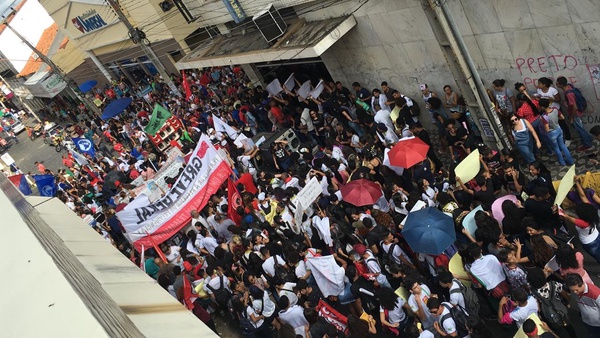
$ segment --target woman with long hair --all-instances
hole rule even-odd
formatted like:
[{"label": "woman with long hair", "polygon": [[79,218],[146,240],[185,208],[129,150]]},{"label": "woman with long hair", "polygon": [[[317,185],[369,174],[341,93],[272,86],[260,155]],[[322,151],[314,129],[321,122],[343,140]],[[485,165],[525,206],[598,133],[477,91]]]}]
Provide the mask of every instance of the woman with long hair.
[{"label": "woman with long hair", "polygon": [[559,125],[559,121],[560,111],[552,105],[550,100],[544,98],[539,100],[539,107],[542,114],[542,118],[541,120],[543,128],[547,135],[552,148],[558,159],[559,164],[563,166],[567,165],[571,166],[574,162],[569,150],[565,144],[563,131]]},{"label": "woman with long hair", "polygon": [[428,207],[436,207],[440,204],[437,202],[437,198],[438,190],[433,187],[431,187],[429,182],[425,179],[419,179],[417,182],[417,188],[421,195],[421,199],[428,204]]},{"label": "woman with long hair", "polygon": [[567,274],[572,273],[579,274],[586,283],[590,284],[594,284],[586,270],[584,268],[584,257],[582,253],[576,250],[569,245],[561,245],[556,252],[556,261],[560,269],[559,271],[561,276],[565,277]]},{"label": "woman with long hair", "polygon": [[535,161],[534,150],[534,141],[537,148],[541,148],[541,144],[535,129],[529,121],[524,118],[520,118],[516,115],[509,116],[511,124],[512,136],[515,146],[520,152],[527,164]]},{"label": "woman with long hair", "polygon": [[523,228],[521,222],[524,217],[526,213],[519,200],[515,205],[514,201],[506,200],[502,202],[502,210],[504,214],[504,217],[502,221],[502,229],[504,233],[510,241],[517,238],[522,239],[525,233],[525,228]]},{"label": "woman with long hair", "polygon": [[551,245],[546,242],[542,235],[533,235],[530,240],[532,255],[523,258],[528,258],[528,261],[539,267],[543,267],[553,258],[555,254],[554,250]]},{"label": "woman with long hair", "polygon": [[528,184],[525,189],[525,192],[530,195],[534,195],[534,189],[538,186],[543,186],[547,188],[553,199],[556,195],[556,191],[553,184],[550,170],[541,162],[541,161],[537,160],[528,164],[529,173],[534,177]]},{"label": "woman with long hair", "polygon": [[408,317],[404,308],[407,307],[407,303],[395,293],[393,289],[384,287],[379,290],[378,295],[380,303],[380,320],[383,326],[392,332],[397,335],[404,330],[408,322]]}]

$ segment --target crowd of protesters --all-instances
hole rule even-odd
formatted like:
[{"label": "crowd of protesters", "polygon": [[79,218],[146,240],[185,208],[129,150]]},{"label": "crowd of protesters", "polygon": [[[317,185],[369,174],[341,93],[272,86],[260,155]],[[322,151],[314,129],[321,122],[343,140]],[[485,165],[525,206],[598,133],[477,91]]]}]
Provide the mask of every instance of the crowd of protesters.
[{"label": "crowd of protesters", "polygon": [[[580,94],[560,76],[555,87],[550,79],[540,78],[537,92],[531,93],[518,82],[514,91],[502,80],[494,80],[489,94],[517,151],[496,151],[485,147],[462,97],[447,85],[439,95],[421,84],[422,97],[409,98],[383,81],[380,88],[369,90],[356,81],[349,89],[339,82],[324,82],[324,91],[317,97],[300,97],[295,89],[273,95],[248,80],[241,67],[219,67],[185,72],[190,89],[184,98],[174,95],[159,78],[147,80],[153,91],[144,97],[136,97],[134,85],[124,80],[93,92],[102,105],[125,95],[135,99],[125,112],[109,120],[72,114],[71,133],[90,139],[96,147],[96,157],[88,156],[89,165],[81,166],[70,156],[63,156],[63,168],[54,172],[39,164],[39,172],[57,174],[58,197],[181,302],[193,297],[193,312],[216,332],[213,316],[231,316],[245,337],[487,337],[511,336],[520,327],[530,337],[545,337],[529,316],[536,312],[543,322],[541,328],[554,337],[577,337],[567,310],[573,296],[590,337],[600,337],[600,290],[586,271],[581,248],[600,263],[600,238],[598,234],[600,196],[592,189],[582,187],[579,177],[568,197],[575,207],[564,211],[552,203],[556,194],[549,166],[574,164],[568,146],[572,139],[569,127],[575,129],[581,143],[576,151],[590,152],[594,138],[581,125]],[[159,245],[167,261],[154,249],[146,250],[144,263],[126,239],[114,209],[136,198],[129,183],[140,176],[149,181],[163,165],[166,157],[149,140],[144,130],[154,103],[160,103],[182,121],[184,127],[170,142],[187,154],[205,132],[216,146],[227,149],[235,173],[247,179],[237,185],[244,206],[237,209],[241,222],[234,222],[229,215],[226,186],[212,196],[206,207],[191,213],[191,223],[174,239]],[[457,241],[437,256],[414,251],[402,236],[403,220],[419,200],[453,217]],[[284,141],[271,144],[272,170],[256,167],[253,159],[260,151],[235,147],[231,134],[214,128],[213,117],[217,116],[237,132],[248,136],[293,128],[302,145],[291,151]],[[342,294],[324,297],[305,262],[308,257],[332,255],[345,272]],[[384,150],[409,137],[417,137],[430,146],[427,159],[400,173],[384,164]],[[345,201],[339,188],[359,178],[377,182],[384,195],[376,204],[357,207]],[[293,198],[315,176],[324,192],[307,211],[302,224],[295,224]],[[454,175],[455,165],[477,148],[481,153],[479,174],[471,182],[463,182]],[[320,300],[347,319],[347,331],[341,332],[316,310]],[[449,260],[457,253],[470,279],[467,283],[449,271]],[[502,203],[503,219],[499,222],[490,212],[495,200],[509,194],[517,198]],[[483,209],[475,214],[476,230],[472,235],[461,224],[466,215],[480,205]],[[121,171],[123,179],[107,187],[102,181],[111,171]],[[435,127],[436,137],[431,137],[421,121],[429,118]],[[327,217],[330,225],[325,231],[315,224]],[[504,330],[492,331],[488,322],[497,321]],[[557,159],[544,162],[540,159],[543,151]],[[408,292],[407,298],[394,293],[402,285]],[[182,77],[172,76],[185,94]],[[600,126],[590,132],[600,137]],[[427,111],[420,113],[419,102]]]}]

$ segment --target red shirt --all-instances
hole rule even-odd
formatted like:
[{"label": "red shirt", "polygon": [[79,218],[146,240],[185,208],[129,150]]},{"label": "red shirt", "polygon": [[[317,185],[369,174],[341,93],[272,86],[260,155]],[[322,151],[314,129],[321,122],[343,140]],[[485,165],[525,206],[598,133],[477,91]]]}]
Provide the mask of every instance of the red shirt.
[{"label": "red shirt", "polygon": [[46,169],[44,165],[42,163],[38,163],[37,168],[38,166],[38,171],[43,174],[44,174]]},{"label": "red shirt", "polygon": [[[536,120],[538,116],[535,115],[530,105],[526,102],[517,110],[517,116],[521,118],[523,118],[529,122],[532,123]],[[539,108],[539,105],[537,101],[532,101],[534,105],[537,108]]]},{"label": "red shirt", "polygon": [[123,150],[123,145],[119,143],[118,143],[114,144],[114,145],[113,149],[118,152],[122,152]]},{"label": "red shirt", "polygon": [[276,106],[272,106],[271,109],[273,115],[276,119],[278,123],[283,124],[284,124],[285,120],[285,117],[280,108]]},{"label": "red shirt", "polygon": [[64,158],[62,161],[63,165],[69,168],[73,167],[73,161],[68,158]]},{"label": "red shirt", "polygon": [[181,146],[177,140],[171,140],[169,143],[171,147],[176,147],[180,149],[181,151]]}]

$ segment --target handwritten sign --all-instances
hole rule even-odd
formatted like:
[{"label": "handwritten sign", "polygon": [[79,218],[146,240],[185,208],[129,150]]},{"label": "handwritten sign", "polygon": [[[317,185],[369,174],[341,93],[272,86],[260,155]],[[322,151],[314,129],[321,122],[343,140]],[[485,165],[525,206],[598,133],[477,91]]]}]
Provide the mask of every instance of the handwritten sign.
[{"label": "handwritten sign", "polygon": [[311,205],[315,200],[323,191],[321,186],[319,182],[316,177],[313,177],[297,195],[296,198],[297,203],[303,207],[303,211]]}]

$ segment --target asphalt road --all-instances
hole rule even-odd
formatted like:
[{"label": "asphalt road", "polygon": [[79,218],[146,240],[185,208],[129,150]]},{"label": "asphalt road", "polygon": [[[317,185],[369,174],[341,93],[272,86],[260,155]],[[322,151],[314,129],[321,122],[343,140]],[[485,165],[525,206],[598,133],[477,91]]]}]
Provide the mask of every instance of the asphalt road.
[{"label": "asphalt road", "polygon": [[34,163],[37,161],[43,164],[46,168],[56,172],[58,169],[63,168],[62,163],[61,154],[67,154],[64,150],[60,153],[56,152],[54,147],[45,144],[42,138],[38,138],[33,141],[29,139],[26,131],[24,131],[18,135],[19,143],[17,143],[13,140],[8,141],[11,146],[7,153],[14,159],[17,166],[25,173],[31,172],[33,174],[39,174],[37,167]]}]

